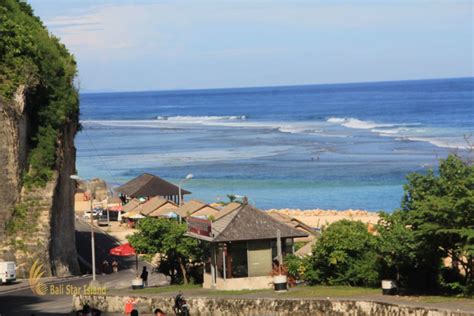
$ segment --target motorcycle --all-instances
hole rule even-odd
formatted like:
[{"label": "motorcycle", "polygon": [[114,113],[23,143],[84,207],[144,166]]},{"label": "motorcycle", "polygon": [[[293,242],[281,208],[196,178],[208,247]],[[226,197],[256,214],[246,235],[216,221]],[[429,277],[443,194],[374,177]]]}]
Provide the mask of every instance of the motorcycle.
[{"label": "motorcycle", "polygon": [[175,304],[173,309],[176,316],[189,316],[189,308],[186,301],[184,297],[180,292],[175,298]]}]

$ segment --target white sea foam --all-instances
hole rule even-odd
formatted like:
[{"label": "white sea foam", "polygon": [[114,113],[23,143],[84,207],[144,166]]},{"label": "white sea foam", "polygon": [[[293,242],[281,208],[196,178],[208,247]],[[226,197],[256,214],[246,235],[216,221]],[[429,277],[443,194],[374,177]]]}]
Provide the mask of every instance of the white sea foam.
[{"label": "white sea foam", "polygon": [[248,117],[245,115],[242,115],[238,116],[168,116],[159,116],[155,119],[162,121],[178,122],[189,123],[198,123],[208,121],[221,121],[234,120],[232,121],[241,120],[246,120]]},{"label": "white sea foam", "polygon": [[340,125],[348,128],[359,129],[370,129],[370,131],[384,137],[391,137],[398,141],[412,141],[427,142],[433,145],[441,148],[462,149],[468,149],[468,146],[462,136],[456,137],[440,136],[440,130],[429,129],[425,128],[420,128],[421,123],[413,123],[391,124],[360,120],[356,118],[346,118],[332,117],[327,119],[328,124],[329,123]]},{"label": "white sea foam", "polygon": [[229,161],[245,159],[253,159],[277,155],[291,150],[293,146],[252,146],[248,147],[236,147],[221,149],[209,149],[205,150],[199,149],[185,151],[153,153],[130,154],[112,155],[103,156],[101,163],[104,162],[110,165],[121,166],[119,165],[127,166],[132,161],[142,167],[154,167],[163,165],[168,166],[176,166],[224,161]]},{"label": "white sea foam", "polygon": [[[465,149],[468,147],[461,134],[459,137],[448,137],[438,129],[430,129],[423,127],[418,123],[404,123],[400,124],[365,121],[354,118],[345,118],[333,117],[329,118],[325,121],[303,121],[297,122],[275,121],[264,121],[248,120],[247,116],[183,116],[159,117],[155,120],[99,120],[81,121],[86,126],[99,126],[123,128],[129,127],[134,128],[183,129],[203,128],[202,126],[229,128],[241,128],[274,130],[283,133],[312,135],[322,137],[354,137],[357,133],[330,128],[339,125],[350,129],[361,130],[369,130],[370,132],[382,137],[390,137],[398,141],[416,141],[427,142],[435,146],[443,148],[454,148]],[[454,131],[449,131],[448,135],[454,135]]]},{"label": "white sea foam", "polygon": [[332,117],[325,120],[329,123],[338,124],[349,128],[360,129],[372,129],[378,127],[391,127],[396,126],[393,124],[386,124],[378,123],[371,121],[366,121],[360,120],[356,118],[346,118]]}]

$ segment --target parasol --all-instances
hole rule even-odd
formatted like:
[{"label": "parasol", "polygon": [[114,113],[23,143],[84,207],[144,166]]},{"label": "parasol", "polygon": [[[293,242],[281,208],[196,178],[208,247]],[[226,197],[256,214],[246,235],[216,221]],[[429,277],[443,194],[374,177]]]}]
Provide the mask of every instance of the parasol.
[{"label": "parasol", "polygon": [[128,243],[126,243],[119,246],[113,248],[109,250],[110,255],[116,256],[127,257],[135,255],[136,259],[136,265],[137,277],[138,275],[138,257],[137,253],[133,247]]}]

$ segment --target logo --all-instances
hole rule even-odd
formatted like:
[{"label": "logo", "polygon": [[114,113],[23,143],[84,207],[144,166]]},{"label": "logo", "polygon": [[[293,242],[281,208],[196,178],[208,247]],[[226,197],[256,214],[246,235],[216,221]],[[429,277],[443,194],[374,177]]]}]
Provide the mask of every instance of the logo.
[{"label": "logo", "polygon": [[46,295],[48,291],[48,289],[47,285],[42,282],[41,278],[44,274],[43,266],[44,265],[39,263],[39,259],[37,259],[32,266],[29,273],[29,278],[28,280],[30,288],[35,295],[42,296]]},{"label": "logo", "polygon": [[51,295],[106,295],[107,289],[104,285],[103,287],[90,285],[77,286],[60,281],[51,281],[48,287],[41,279],[45,273],[43,266],[40,262],[38,258],[33,264],[29,272],[29,278],[28,280],[31,291],[36,295],[40,296]]}]

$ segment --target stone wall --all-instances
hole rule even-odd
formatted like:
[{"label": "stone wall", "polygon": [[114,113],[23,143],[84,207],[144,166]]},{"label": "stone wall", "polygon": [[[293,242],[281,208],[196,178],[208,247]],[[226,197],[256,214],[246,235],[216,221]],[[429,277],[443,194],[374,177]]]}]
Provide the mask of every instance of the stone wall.
[{"label": "stone wall", "polygon": [[[210,315],[216,316],[245,315],[251,316],[270,315],[276,316],[291,315],[317,316],[322,315],[352,315],[363,316],[368,315],[391,316],[462,316],[474,315],[473,313],[432,309],[422,307],[406,306],[371,301],[298,299],[278,299],[267,298],[263,299],[194,297],[187,299],[190,309],[190,314],[199,316]],[[172,315],[173,297],[141,297],[119,296],[73,296],[73,306],[79,311],[85,303],[104,312],[123,313],[126,302],[130,299],[136,300],[136,307],[140,313],[151,313],[157,307]]]},{"label": "stone wall", "polygon": [[[75,173],[75,156],[74,137],[76,133],[78,122],[73,120],[65,127],[58,142],[56,169],[52,178],[45,187],[27,190],[22,186],[21,177],[27,166],[29,130],[29,113],[34,105],[28,104],[23,87],[19,87],[13,101],[7,102],[0,100],[0,166],[0,227],[0,260],[11,260],[16,262],[18,269],[17,273],[18,277],[26,277],[32,263],[37,259],[44,265],[45,275],[54,275],[63,276],[79,273],[75,244],[73,198],[74,190],[70,175]],[[12,216],[14,207],[20,204],[28,208],[28,231],[17,231],[14,236],[7,234],[6,225]]]}]

